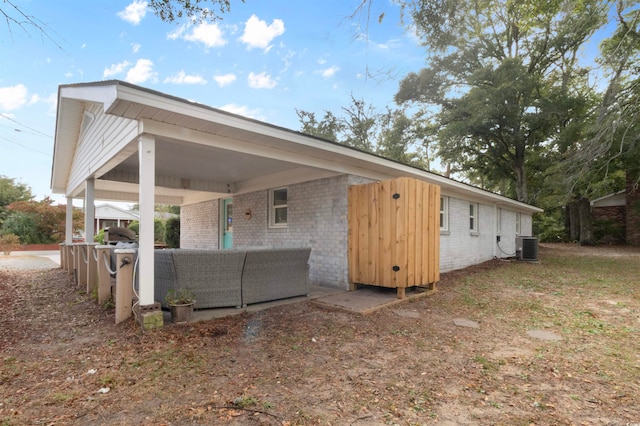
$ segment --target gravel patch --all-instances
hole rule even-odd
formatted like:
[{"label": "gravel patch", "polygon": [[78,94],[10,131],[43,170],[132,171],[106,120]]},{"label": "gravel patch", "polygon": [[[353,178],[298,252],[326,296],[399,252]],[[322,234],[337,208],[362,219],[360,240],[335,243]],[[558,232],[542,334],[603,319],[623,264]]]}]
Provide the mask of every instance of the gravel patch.
[{"label": "gravel patch", "polygon": [[11,270],[43,270],[59,268],[61,266],[51,259],[45,257],[25,255],[26,256],[17,256],[0,256],[0,269]]}]

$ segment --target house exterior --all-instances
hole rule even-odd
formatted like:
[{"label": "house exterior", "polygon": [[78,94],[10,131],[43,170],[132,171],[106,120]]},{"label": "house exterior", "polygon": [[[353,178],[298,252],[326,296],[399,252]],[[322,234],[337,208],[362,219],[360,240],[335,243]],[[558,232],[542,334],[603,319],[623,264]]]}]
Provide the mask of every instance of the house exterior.
[{"label": "house exterior", "polygon": [[131,222],[140,218],[135,212],[128,211],[112,204],[95,205],[95,231],[96,233],[103,229],[114,226],[119,227],[128,227]]},{"label": "house exterior", "polygon": [[600,197],[591,201],[591,212],[597,239],[601,243],[608,243],[613,244],[626,243],[632,245],[640,245],[640,191],[638,188],[638,171],[627,171],[626,182],[626,189]]},{"label": "house exterior", "polygon": [[[58,111],[51,187],[53,192],[67,195],[69,207],[73,198],[84,198],[86,205],[92,205],[96,199],[140,203],[140,304],[153,305],[153,207],[155,203],[181,205],[181,248],[223,249],[262,246],[311,246],[310,279],[315,284],[348,289],[348,190],[350,186],[405,177],[440,186],[440,270],[446,272],[498,257],[514,256],[516,236],[532,234],[532,215],[541,209],[407,165],[304,134],[243,117],[120,81],[105,81],[59,86]],[[85,229],[93,226],[93,216],[85,219]]]}]

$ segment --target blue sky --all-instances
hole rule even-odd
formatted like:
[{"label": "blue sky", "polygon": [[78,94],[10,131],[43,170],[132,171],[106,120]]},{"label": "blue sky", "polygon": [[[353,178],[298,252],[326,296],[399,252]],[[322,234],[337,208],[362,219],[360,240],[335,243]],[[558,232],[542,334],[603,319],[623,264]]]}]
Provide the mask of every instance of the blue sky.
[{"label": "blue sky", "polygon": [[[351,96],[364,100],[380,110],[392,104],[399,82],[409,72],[425,67],[425,52],[414,35],[404,30],[400,24],[399,9],[388,0],[375,1],[368,30],[364,16],[349,19],[362,0],[295,1],[291,0],[232,0],[231,12],[214,24],[164,23],[147,9],[145,0],[116,0],[86,1],[14,0],[22,11],[40,21],[47,35],[33,28],[0,24],[0,174],[28,184],[38,199],[51,195],[49,190],[58,85],[114,79],[118,79],[295,130],[300,128],[296,108],[321,114],[328,109],[340,116],[340,108],[349,105]],[[386,16],[380,25],[377,18],[383,11]],[[64,203],[64,197],[54,196],[55,201]],[[595,46],[585,55],[594,57]]]},{"label": "blue sky", "polygon": [[[24,12],[38,18],[51,40],[33,28],[0,26],[0,173],[30,185],[38,200],[51,194],[49,189],[58,84],[118,79],[296,130],[300,128],[296,108],[319,113],[348,105],[351,94],[381,108],[391,103],[400,78],[424,66],[424,52],[415,37],[404,32],[400,25],[398,8],[379,1],[365,41],[365,19],[348,19],[361,1],[260,1],[256,0],[232,1],[232,11],[216,24],[164,23],[146,8],[143,0],[109,1],[67,1],[32,0],[15,2]],[[384,6],[385,18],[381,25],[376,21]],[[378,77],[367,76],[367,69],[373,74]]]}]

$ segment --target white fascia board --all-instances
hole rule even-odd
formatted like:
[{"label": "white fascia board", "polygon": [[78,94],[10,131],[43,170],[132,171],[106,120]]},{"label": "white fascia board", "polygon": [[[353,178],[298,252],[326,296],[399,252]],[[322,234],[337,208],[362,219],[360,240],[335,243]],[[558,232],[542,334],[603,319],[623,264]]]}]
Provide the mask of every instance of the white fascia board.
[{"label": "white fascia board", "polygon": [[118,97],[118,84],[115,82],[105,82],[105,84],[83,85],[85,84],[61,86],[60,91],[60,98],[71,99],[86,102],[103,104],[105,113],[108,110]]},{"label": "white fascia board", "polygon": [[[343,173],[353,174],[374,179],[386,179],[401,176],[410,176],[440,185],[443,189],[458,193],[467,198],[471,197],[493,205],[504,206],[518,211],[531,213],[542,212],[542,209],[422,170],[341,145],[322,140],[287,129],[217,110],[207,106],[155,92],[120,84],[118,88],[118,98],[122,100],[158,108],[195,118],[271,137],[284,142],[283,147],[288,143],[298,146],[310,147],[321,152],[333,154],[331,162],[319,157],[313,158],[308,155],[295,153],[289,150],[273,148],[261,149],[259,145],[219,136],[215,136],[216,143],[210,143],[213,135],[182,128],[170,130],[173,126],[145,119],[143,127],[145,132],[156,134],[174,133],[175,137],[179,134],[181,139],[185,139],[185,132],[191,134],[192,141],[267,157],[283,159],[281,155],[274,156],[274,152],[278,151],[283,154],[288,154],[286,160]],[[337,164],[335,155],[343,161]],[[165,127],[162,130],[156,126]],[[243,150],[239,145],[245,145]]]}]

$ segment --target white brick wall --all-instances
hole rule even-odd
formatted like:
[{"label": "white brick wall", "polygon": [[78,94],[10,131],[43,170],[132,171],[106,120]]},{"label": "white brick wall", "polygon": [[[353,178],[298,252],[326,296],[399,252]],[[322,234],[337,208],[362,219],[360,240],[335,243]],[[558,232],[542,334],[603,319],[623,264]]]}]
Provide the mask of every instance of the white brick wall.
[{"label": "white brick wall", "polygon": [[[516,213],[505,209],[501,211],[500,243],[497,242],[496,234],[497,228],[496,207],[482,204],[479,205],[478,233],[472,233],[469,228],[469,207],[470,201],[457,198],[449,197],[449,232],[441,232],[440,271],[445,272],[466,267],[475,264],[490,260],[496,257],[502,258],[515,256],[515,223]],[[531,235],[532,229],[532,215],[521,214],[521,235]]]},{"label": "white brick wall", "polygon": [[219,245],[219,236],[218,232],[219,224],[219,200],[214,200],[181,207],[180,236],[180,247],[187,249],[217,249]]},{"label": "white brick wall", "polygon": [[[233,204],[234,220],[234,248],[261,246],[286,246],[311,247],[310,278],[312,283],[348,289],[347,239],[348,235],[347,213],[348,205],[348,186],[373,181],[363,177],[343,175],[339,176],[288,186],[288,228],[270,229],[268,225],[268,190],[234,196]],[[502,208],[501,240],[499,247],[496,241],[496,207],[480,204],[478,219],[478,233],[472,234],[469,229],[469,201],[449,196],[449,231],[441,234],[440,271],[445,272],[489,260],[495,256],[502,257],[515,254],[515,213]],[[181,248],[218,248],[219,200],[181,207]],[[532,220],[530,215],[521,214],[521,235],[531,235]],[[251,218],[247,219],[244,213],[251,210]]]},{"label": "white brick wall", "polygon": [[[311,247],[312,251],[310,262],[310,279],[312,283],[343,288],[348,288],[347,249],[347,198],[348,176],[344,175],[339,177],[329,178],[288,186],[288,228],[269,229],[268,224],[268,191],[239,195],[234,198],[234,247],[269,246],[288,246]],[[251,209],[251,219],[247,220],[244,215],[247,209]]]}]

